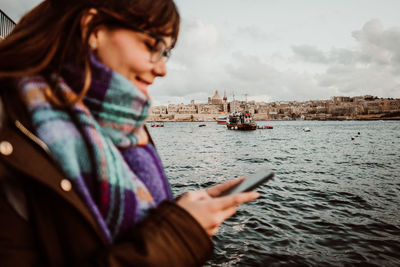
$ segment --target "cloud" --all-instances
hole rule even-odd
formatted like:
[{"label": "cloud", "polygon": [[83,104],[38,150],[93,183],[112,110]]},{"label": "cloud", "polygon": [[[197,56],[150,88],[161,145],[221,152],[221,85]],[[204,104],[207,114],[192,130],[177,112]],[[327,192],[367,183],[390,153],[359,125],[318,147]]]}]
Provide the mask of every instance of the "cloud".
[{"label": "cloud", "polygon": [[314,46],[308,45],[299,45],[297,46],[292,46],[292,49],[295,55],[296,58],[297,56],[299,60],[305,60],[310,62],[319,63],[327,63],[328,59],[326,55],[325,55],[323,51]]},{"label": "cloud", "polygon": [[315,63],[324,65],[326,69],[325,73],[314,75],[322,91],[323,90],[331,89],[343,95],[361,95],[367,93],[385,97],[400,97],[400,27],[385,29],[379,20],[373,19],[364,24],[361,29],[352,32],[352,36],[356,42],[356,46],[352,49],[340,48],[333,48],[329,51],[323,51],[314,46],[308,45],[304,45],[292,46],[295,60],[310,64]]},{"label": "cloud", "polygon": [[385,29],[379,20],[373,19],[364,24],[361,30],[352,31],[352,36],[356,42],[356,48],[352,49],[340,48],[333,48],[329,51],[324,52],[316,46],[308,45],[295,45],[291,47],[294,54],[294,59],[310,63],[315,63],[324,64],[330,67],[337,68],[336,64],[340,64],[348,66],[354,66],[349,71],[360,68],[375,71],[374,68],[378,67],[388,67],[387,71],[391,72],[398,73],[400,64],[400,27]]},{"label": "cloud", "polygon": [[[194,3],[188,4],[189,9],[185,12],[192,17],[182,19],[181,34],[168,66],[168,76],[158,79],[149,91],[156,103],[187,103],[192,99],[203,103],[218,89],[221,95],[225,89],[230,97],[234,91],[238,98],[248,93],[248,99],[289,100],[324,99],[336,95],[354,95],[371,94],[383,97],[400,97],[400,27],[385,28],[380,20],[373,19],[352,29],[348,29],[346,34],[352,38],[353,43],[338,46],[335,40],[328,41],[328,47],[320,39],[328,33],[332,36],[338,36],[335,32],[337,26],[348,24],[346,18],[338,23],[336,15],[332,26],[328,19],[316,25],[310,23],[301,30],[298,23],[302,21],[289,14],[281,21],[283,9],[273,13],[278,16],[266,16],[266,21],[260,14],[247,17],[240,12],[240,20],[230,9],[223,24],[211,16],[202,15],[200,19],[190,19],[198,16],[206,4],[198,4],[196,12],[192,12]],[[2,10],[15,20],[42,0],[6,0],[2,6]],[[306,34],[312,30],[312,37]],[[371,14],[380,14],[374,10]],[[301,9],[294,14],[301,14]]]},{"label": "cloud", "polygon": [[352,36],[359,42],[361,51],[365,58],[368,63],[387,66],[398,67],[400,63],[400,27],[395,27],[385,30],[379,20],[375,19],[366,23],[361,30],[352,32]]},{"label": "cloud", "polygon": [[[385,29],[379,20],[370,20],[362,28],[351,33],[356,44],[350,48],[333,48],[325,51],[312,44],[291,45],[293,56],[279,57],[274,57],[274,50],[270,55],[264,56],[257,51],[234,48],[232,40],[224,40],[217,26],[199,21],[187,21],[183,24],[181,38],[169,68],[168,77],[160,81],[155,90],[158,99],[178,99],[187,104],[192,99],[203,103],[218,89],[221,94],[226,90],[229,98],[234,92],[237,98],[244,99],[244,95],[248,94],[248,99],[266,99],[264,101],[291,100],[325,99],[337,95],[358,95],[371,94],[383,97],[400,97],[400,28]],[[254,41],[261,36],[249,33],[247,37]]]},{"label": "cloud", "polygon": [[[164,103],[179,100],[187,103],[192,99],[204,103],[217,89],[222,95],[225,90],[230,98],[234,92],[238,99],[244,99],[245,94],[252,98],[262,99],[256,96],[263,95],[265,100],[272,99],[277,100],[281,99],[292,100],[299,96],[304,99],[312,92],[316,93],[313,98],[322,96],[316,88],[316,81],[308,74],[303,75],[292,71],[280,71],[273,65],[268,63],[268,58],[261,57],[254,51],[239,51],[230,46],[232,42],[223,39],[216,26],[196,20],[197,21],[183,21],[181,35],[168,68],[168,76],[158,80],[150,92],[157,103]],[[298,89],[299,84],[305,89]]]},{"label": "cloud", "polygon": [[181,31],[177,46],[173,52],[173,57],[168,64],[168,73],[167,77],[158,80],[156,85],[151,90],[150,94],[165,98],[169,96],[173,98],[186,97],[186,103],[191,99],[206,102],[209,95],[221,86],[221,77],[224,71],[220,67],[219,63],[224,56],[224,52],[229,45],[221,39],[217,29],[214,25],[205,23],[199,20],[193,21],[183,21],[181,27]]},{"label": "cloud", "polygon": [[344,48],[332,48],[327,59],[326,63],[330,62],[333,63],[341,64],[346,65],[353,65],[357,63],[359,61],[364,61],[363,58],[362,54],[357,50],[352,50]]},{"label": "cloud", "polygon": [[318,82],[321,87],[334,89],[341,95],[348,95],[352,96],[357,95],[363,95],[373,91],[373,95],[392,97],[399,97],[400,90],[400,86],[399,80],[394,77],[393,74],[378,66],[371,66],[367,68],[356,68],[350,65],[336,65],[329,68],[326,73],[317,78]]},{"label": "cloud", "polygon": [[[320,84],[324,85],[337,87],[342,93],[354,93],[359,94],[366,91],[371,91],[380,96],[393,97],[400,97],[400,27],[396,27],[385,29],[379,20],[373,19],[364,24],[361,30],[353,31],[352,35],[357,43],[357,50],[353,51],[347,51],[345,55],[353,60],[347,61],[338,61],[332,56],[332,63],[327,70],[326,74],[320,78]],[[341,62],[341,66],[336,64]],[[334,55],[334,51],[330,54]]]},{"label": "cloud", "polygon": [[308,98],[311,93],[315,97],[321,97],[322,95],[312,75],[305,73],[301,73],[291,70],[287,70],[283,71],[278,69],[273,65],[268,63],[268,60],[253,55],[237,52],[233,54],[232,64],[224,66],[228,75],[227,84],[228,88],[234,89],[236,95],[241,95],[248,94],[251,98],[260,99],[260,95],[266,96],[267,100],[286,100],[303,99]]},{"label": "cloud", "polygon": [[253,25],[248,25],[246,26],[241,26],[237,29],[235,34],[236,36],[240,36],[242,38],[250,38],[250,40],[255,41],[260,41],[264,42],[266,41],[270,42],[274,41],[277,37],[270,34],[268,34],[260,29],[260,28]]}]

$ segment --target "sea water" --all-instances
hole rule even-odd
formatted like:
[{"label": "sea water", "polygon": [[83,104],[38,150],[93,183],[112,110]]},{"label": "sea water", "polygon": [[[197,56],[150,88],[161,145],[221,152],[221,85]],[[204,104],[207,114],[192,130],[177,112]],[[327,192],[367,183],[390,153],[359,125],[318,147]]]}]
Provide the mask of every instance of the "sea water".
[{"label": "sea water", "polygon": [[[175,195],[179,195],[187,191],[205,188],[232,178],[254,173],[257,169],[266,167],[275,172],[275,179],[259,188],[260,198],[254,202],[240,206],[236,215],[222,224],[217,235],[213,237],[215,244],[215,253],[207,266],[286,266],[290,265],[341,266],[347,265],[400,266],[400,121],[271,121],[257,123],[261,125],[272,125],[275,129],[259,129],[248,132],[229,130],[223,125],[208,122],[205,127],[197,127],[205,123],[186,122],[167,122],[163,128],[149,128],[164,165]],[[305,132],[304,128],[309,128],[311,132]]]}]

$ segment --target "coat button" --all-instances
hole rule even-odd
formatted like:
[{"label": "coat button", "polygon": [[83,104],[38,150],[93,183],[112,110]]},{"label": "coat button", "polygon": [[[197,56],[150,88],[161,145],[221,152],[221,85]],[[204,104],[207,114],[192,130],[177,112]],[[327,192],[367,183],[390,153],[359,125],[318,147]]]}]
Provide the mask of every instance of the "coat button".
[{"label": "coat button", "polygon": [[0,144],[0,153],[6,156],[11,155],[13,151],[13,147],[11,143],[7,141],[1,141]]},{"label": "coat button", "polygon": [[72,185],[70,181],[66,179],[62,179],[64,180],[61,180],[60,184],[62,189],[63,190],[67,192],[71,190],[72,189]]}]

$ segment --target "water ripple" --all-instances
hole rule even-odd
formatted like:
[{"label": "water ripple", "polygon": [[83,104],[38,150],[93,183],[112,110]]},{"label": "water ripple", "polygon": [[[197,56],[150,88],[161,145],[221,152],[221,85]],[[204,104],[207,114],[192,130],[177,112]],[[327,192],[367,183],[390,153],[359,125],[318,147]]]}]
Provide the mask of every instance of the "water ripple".
[{"label": "water ripple", "polygon": [[[294,121],[273,121],[274,129],[270,131],[241,132],[225,130],[224,126],[206,122],[207,127],[199,128],[197,123],[166,123],[163,129],[149,128],[161,156],[175,196],[187,191],[208,187],[234,177],[246,175],[262,167],[268,167],[276,173],[275,179],[259,188],[260,198],[254,202],[239,207],[237,214],[221,225],[219,233],[213,238],[215,242],[215,254],[206,266],[398,266],[400,261],[400,163],[400,122],[386,121],[380,123],[355,121],[334,122]],[[313,130],[309,134],[302,131],[305,126]],[[359,132],[360,136],[354,140],[350,138]]]}]

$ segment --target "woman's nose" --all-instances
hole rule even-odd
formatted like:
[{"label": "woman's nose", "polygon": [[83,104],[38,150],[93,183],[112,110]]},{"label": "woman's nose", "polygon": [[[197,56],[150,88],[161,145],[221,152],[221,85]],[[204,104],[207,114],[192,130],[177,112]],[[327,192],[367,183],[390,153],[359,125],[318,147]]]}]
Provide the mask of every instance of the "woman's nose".
[{"label": "woman's nose", "polygon": [[158,76],[162,77],[166,75],[167,73],[166,62],[162,59],[160,60],[156,63],[155,64],[153,71],[156,76]]}]

